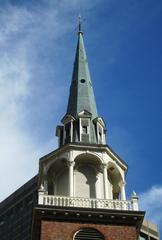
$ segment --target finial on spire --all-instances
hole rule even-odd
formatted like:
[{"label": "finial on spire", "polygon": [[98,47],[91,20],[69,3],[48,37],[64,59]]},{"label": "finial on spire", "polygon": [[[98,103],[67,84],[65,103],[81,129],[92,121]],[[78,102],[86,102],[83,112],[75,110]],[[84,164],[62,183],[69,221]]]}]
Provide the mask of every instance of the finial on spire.
[{"label": "finial on spire", "polygon": [[81,15],[79,13],[78,20],[78,33],[83,33],[82,30],[82,24],[85,19],[82,19]]},{"label": "finial on spire", "polygon": [[81,15],[79,15],[78,18],[78,32],[81,32],[81,23],[82,25],[81,19]]}]

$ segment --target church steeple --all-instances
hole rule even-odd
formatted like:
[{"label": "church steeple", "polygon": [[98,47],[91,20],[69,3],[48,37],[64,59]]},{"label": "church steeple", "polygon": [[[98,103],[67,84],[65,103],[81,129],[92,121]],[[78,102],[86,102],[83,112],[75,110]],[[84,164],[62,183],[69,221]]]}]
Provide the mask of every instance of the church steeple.
[{"label": "church steeple", "polygon": [[[46,216],[50,216],[50,220],[54,219],[55,223],[59,220],[67,221],[68,231],[72,231],[76,227],[79,234],[71,235],[72,239],[111,239],[114,235],[119,239],[124,239],[124,234],[128,236],[128,240],[131,234],[133,240],[138,238],[134,235],[137,231],[137,224],[141,223],[143,215],[136,215],[138,212],[138,198],[134,193],[130,201],[126,201],[125,184],[125,177],[127,170],[127,164],[106,144],[105,137],[105,125],[103,120],[98,115],[91,81],[89,71],[87,59],[83,41],[83,33],[79,22],[78,40],[69,97],[67,111],[62,120],[62,125],[57,127],[56,131],[59,141],[59,148],[47,155],[40,160],[39,181],[39,192],[38,200],[39,208],[42,204],[43,213],[47,206],[48,215],[42,215],[43,222]],[[86,230],[86,224],[95,228],[95,222],[107,235],[102,238],[98,235],[96,236],[91,229]],[[73,226],[75,219],[80,222],[77,226]],[[78,225],[82,226],[80,236]],[[56,235],[56,239],[63,235]],[[110,236],[107,234],[111,230]],[[106,229],[102,227],[106,225]]]},{"label": "church steeple", "polygon": [[79,21],[78,35],[78,39],[75,57],[72,78],[68,102],[67,111],[65,115],[62,120],[63,126],[58,126],[56,130],[56,134],[59,138],[59,147],[67,143],[71,142],[95,144],[105,144],[105,128],[104,121],[98,116],[95,98],[93,90],[92,83],[89,71],[88,62],[83,39],[83,33],[81,27],[81,22]]}]

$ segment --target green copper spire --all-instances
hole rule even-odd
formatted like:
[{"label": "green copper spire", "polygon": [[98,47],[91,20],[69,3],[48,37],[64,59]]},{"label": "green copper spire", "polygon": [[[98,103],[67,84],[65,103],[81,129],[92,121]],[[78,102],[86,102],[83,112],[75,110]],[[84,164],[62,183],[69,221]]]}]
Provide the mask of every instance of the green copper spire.
[{"label": "green copper spire", "polygon": [[71,85],[70,89],[70,93],[67,110],[67,114],[77,118],[79,113],[84,110],[88,111],[92,115],[92,119],[96,118],[98,116],[97,111],[95,99],[90,76],[87,58],[83,39],[83,33],[81,30],[81,22],[79,21],[78,41],[77,45],[75,58],[73,72]]},{"label": "green copper spire", "polygon": [[78,41],[77,45],[72,78],[69,97],[67,111],[65,115],[61,121],[63,124],[63,126],[57,126],[56,130],[56,134],[59,139],[59,146],[72,142],[74,143],[87,144],[106,144],[105,133],[105,126],[104,122],[102,118],[98,116],[94,94],[91,80],[89,70],[87,58],[83,40],[83,33],[81,27],[81,22],[79,18],[78,33]]}]

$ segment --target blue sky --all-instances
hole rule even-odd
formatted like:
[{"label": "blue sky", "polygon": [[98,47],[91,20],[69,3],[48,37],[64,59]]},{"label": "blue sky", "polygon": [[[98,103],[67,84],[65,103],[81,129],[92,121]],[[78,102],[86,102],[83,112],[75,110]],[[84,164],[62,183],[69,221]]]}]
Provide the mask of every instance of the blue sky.
[{"label": "blue sky", "polygon": [[37,173],[39,158],[57,147],[57,140],[55,136],[55,128],[65,114],[77,39],[76,30],[78,13],[82,15],[85,19],[83,26],[85,44],[99,113],[104,119],[107,125],[107,143],[129,164],[129,170],[127,176],[127,198],[130,198],[131,191],[135,190],[141,199],[141,209],[147,210],[147,218],[161,225],[162,219],[162,184],[161,172],[162,168],[161,156],[162,130],[161,126],[162,118],[162,96],[161,92],[162,84],[162,30],[161,26],[162,18],[162,2],[158,0],[120,0],[58,0],[39,0],[35,1],[7,0],[0,2],[0,121],[0,141],[1,149],[0,153],[1,165],[0,171],[1,193],[0,199],[2,200]]}]

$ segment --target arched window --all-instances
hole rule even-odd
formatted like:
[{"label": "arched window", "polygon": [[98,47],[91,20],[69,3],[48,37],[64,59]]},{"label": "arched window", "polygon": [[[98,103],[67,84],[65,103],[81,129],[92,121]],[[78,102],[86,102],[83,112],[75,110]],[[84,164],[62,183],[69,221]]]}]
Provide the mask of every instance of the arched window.
[{"label": "arched window", "polygon": [[93,228],[83,228],[81,229],[77,232],[76,232],[74,236],[74,240],[95,240],[93,239],[98,240],[104,240],[104,238],[102,234],[97,230]]},{"label": "arched window", "polygon": [[58,174],[56,177],[55,192],[56,195],[67,196],[68,196],[69,192],[68,191],[68,169],[67,167],[65,168],[60,172]]}]

